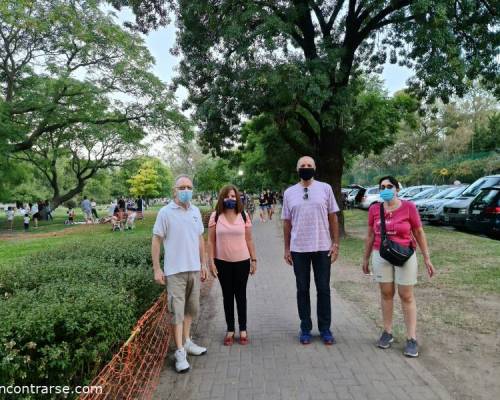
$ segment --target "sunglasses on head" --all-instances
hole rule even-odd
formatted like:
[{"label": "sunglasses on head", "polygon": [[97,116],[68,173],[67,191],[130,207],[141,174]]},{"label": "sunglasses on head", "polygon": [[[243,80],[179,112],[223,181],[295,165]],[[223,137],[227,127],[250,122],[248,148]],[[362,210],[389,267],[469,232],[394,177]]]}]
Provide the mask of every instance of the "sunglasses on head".
[{"label": "sunglasses on head", "polygon": [[394,185],[390,184],[386,184],[388,185],[380,185],[380,189],[382,190],[387,189],[393,189],[394,187]]}]

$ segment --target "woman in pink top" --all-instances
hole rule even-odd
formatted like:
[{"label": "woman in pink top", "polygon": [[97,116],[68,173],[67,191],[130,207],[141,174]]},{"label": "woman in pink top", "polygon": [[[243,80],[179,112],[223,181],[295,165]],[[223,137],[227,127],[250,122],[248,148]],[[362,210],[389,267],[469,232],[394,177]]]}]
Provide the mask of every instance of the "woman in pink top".
[{"label": "woman in pink top", "polygon": [[[370,206],[368,218],[368,230],[365,247],[363,266],[363,273],[369,274],[369,259],[371,255],[374,276],[380,287],[384,330],[377,344],[379,348],[385,349],[389,348],[394,340],[392,334],[393,300],[396,284],[401,301],[407,333],[407,338],[404,355],[410,357],[418,357],[418,344],[416,340],[416,303],[412,287],[417,283],[417,260],[415,252],[402,267],[393,265],[380,256],[381,235],[380,220],[380,203]],[[425,266],[430,277],[434,276],[435,270],[431,262],[427,242],[416,206],[412,202],[400,200],[397,194],[399,190],[399,183],[393,176],[387,176],[379,180],[380,195],[383,200],[387,239],[404,246],[415,248],[415,239],[423,254]]]},{"label": "woman in pink top", "polygon": [[221,189],[216,207],[216,211],[212,213],[209,222],[209,247],[210,269],[214,277],[218,277],[222,288],[224,308],[227,326],[227,331],[224,341],[224,345],[233,345],[235,329],[234,302],[236,299],[240,335],[239,340],[240,344],[244,345],[248,343],[248,337],[246,329],[247,316],[246,293],[246,288],[249,274],[253,275],[256,271],[256,258],[251,229],[252,224],[249,216],[244,211],[240,196],[236,187],[232,185],[227,185]]}]

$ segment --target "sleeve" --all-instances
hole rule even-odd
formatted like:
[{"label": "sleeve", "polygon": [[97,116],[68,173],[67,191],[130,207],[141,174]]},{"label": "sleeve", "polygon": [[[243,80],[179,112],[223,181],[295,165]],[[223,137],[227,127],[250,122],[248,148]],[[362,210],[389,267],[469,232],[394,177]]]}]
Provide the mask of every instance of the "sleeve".
[{"label": "sleeve", "polygon": [[215,218],[216,213],[215,211],[211,213],[210,218],[208,223],[208,227],[210,228],[215,226],[216,225]]},{"label": "sleeve", "polygon": [[164,210],[160,210],[160,211],[157,215],[155,223],[153,227],[153,234],[159,236],[163,238],[165,238],[167,233],[168,227],[168,221],[167,217],[163,211]]},{"label": "sleeve", "polygon": [[369,227],[373,227],[374,226],[375,216],[375,207],[371,206],[369,209],[368,214],[368,225]]},{"label": "sleeve", "polygon": [[198,217],[198,223],[199,233],[201,236],[204,232],[205,227],[204,229],[203,221],[201,213],[199,209],[197,209]]},{"label": "sleeve", "polygon": [[282,212],[281,219],[284,220],[291,220],[291,213],[289,208],[288,199],[288,193],[286,192],[285,191],[283,199]]},{"label": "sleeve", "polygon": [[422,227],[422,223],[417,209],[414,203],[410,202],[408,202],[409,212],[409,219],[412,230]]},{"label": "sleeve", "polygon": [[328,210],[328,214],[335,213],[339,211],[340,211],[337,202],[333,193],[332,187],[330,185],[326,185],[328,186],[328,202],[327,206]]}]

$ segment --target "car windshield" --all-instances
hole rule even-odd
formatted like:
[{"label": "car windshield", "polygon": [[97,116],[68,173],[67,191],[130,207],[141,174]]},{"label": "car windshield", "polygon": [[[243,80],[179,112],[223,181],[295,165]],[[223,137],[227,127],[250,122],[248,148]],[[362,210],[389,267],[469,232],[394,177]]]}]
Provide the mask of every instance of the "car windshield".
[{"label": "car windshield", "polygon": [[430,188],[422,191],[413,197],[413,200],[424,199],[428,198],[435,194],[438,190],[437,188]]},{"label": "car windshield", "polygon": [[482,178],[478,180],[465,190],[462,194],[462,196],[467,197],[474,197],[478,194],[481,189],[482,188],[495,185],[496,184],[500,181],[500,177],[492,177],[490,178]]},{"label": "car windshield", "polygon": [[446,199],[453,199],[457,197],[462,194],[463,190],[464,192],[464,187],[459,187],[461,188],[458,188],[449,193],[445,198]]},{"label": "car windshield", "polygon": [[456,189],[452,187],[453,188],[446,188],[440,191],[433,196],[432,195],[432,199],[440,199],[445,198],[448,194],[454,190]]},{"label": "car windshield", "polygon": [[379,192],[379,188],[377,187],[373,188],[372,188],[367,191],[367,194],[378,194]]}]

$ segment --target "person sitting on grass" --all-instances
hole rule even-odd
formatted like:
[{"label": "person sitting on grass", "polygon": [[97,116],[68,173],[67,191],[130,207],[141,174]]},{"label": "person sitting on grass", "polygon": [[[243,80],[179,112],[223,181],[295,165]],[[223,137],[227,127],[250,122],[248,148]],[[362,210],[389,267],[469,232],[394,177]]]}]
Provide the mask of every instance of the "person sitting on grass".
[{"label": "person sitting on grass", "polygon": [[29,229],[30,221],[30,217],[28,213],[27,212],[24,216],[24,230],[26,233]]},{"label": "person sitting on grass", "polygon": [[134,212],[129,213],[127,217],[125,225],[125,229],[133,229],[135,226],[135,220],[137,216],[137,212],[133,211]]},{"label": "person sitting on grass", "polygon": [[115,207],[114,213],[111,219],[112,227],[112,231],[122,230],[122,222],[124,213],[121,208],[120,209],[118,205],[117,207]]},{"label": "person sitting on grass", "polygon": [[74,224],[75,211],[70,207],[67,212],[68,216],[68,218],[66,222],[65,223],[70,225],[73,224]]}]

